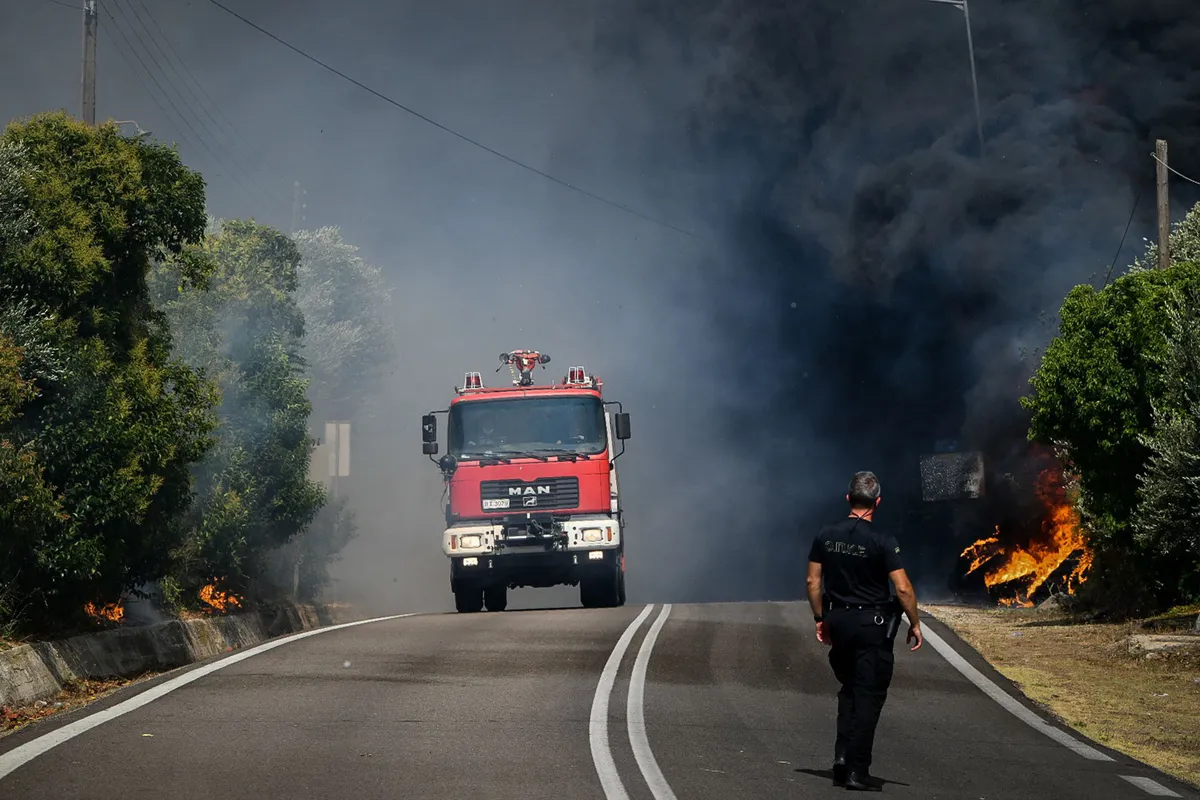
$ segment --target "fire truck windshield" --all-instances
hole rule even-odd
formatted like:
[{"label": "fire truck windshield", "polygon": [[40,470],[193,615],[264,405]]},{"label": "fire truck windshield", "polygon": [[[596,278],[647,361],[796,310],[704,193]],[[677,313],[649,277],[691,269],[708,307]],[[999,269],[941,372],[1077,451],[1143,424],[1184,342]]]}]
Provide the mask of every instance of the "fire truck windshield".
[{"label": "fire truck windshield", "polygon": [[550,397],[472,401],[455,404],[448,413],[448,449],[456,458],[526,454],[544,454],[565,453],[587,455],[603,453],[607,446],[603,405],[598,398],[586,396],[574,397]]}]

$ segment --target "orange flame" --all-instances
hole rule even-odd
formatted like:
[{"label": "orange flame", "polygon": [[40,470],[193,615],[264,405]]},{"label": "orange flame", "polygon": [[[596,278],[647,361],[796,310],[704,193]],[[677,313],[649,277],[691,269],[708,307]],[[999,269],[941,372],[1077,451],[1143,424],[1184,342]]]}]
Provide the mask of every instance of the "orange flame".
[{"label": "orange flame", "polygon": [[97,620],[106,620],[112,622],[123,622],[124,618],[125,610],[119,603],[111,603],[98,608],[95,603],[90,602],[84,605],[85,613]]},{"label": "orange flame", "polygon": [[989,589],[1008,584],[1020,584],[1009,594],[999,599],[1000,605],[1026,607],[1034,605],[1030,598],[1073,557],[1078,559],[1063,578],[1065,592],[1074,593],[1085,582],[1092,565],[1093,555],[1084,537],[1078,513],[1066,497],[1061,482],[1061,472],[1046,468],[1039,477],[1037,494],[1047,508],[1042,527],[1043,536],[1026,547],[1001,545],[998,524],[994,535],[978,540],[963,551],[960,557],[971,558],[968,575],[988,564],[992,564],[984,574],[984,582]]},{"label": "orange flame", "polygon": [[223,612],[227,611],[232,607],[241,607],[241,602],[235,595],[217,589],[214,584],[209,584],[200,589],[199,596],[201,600],[213,609],[219,612]]}]

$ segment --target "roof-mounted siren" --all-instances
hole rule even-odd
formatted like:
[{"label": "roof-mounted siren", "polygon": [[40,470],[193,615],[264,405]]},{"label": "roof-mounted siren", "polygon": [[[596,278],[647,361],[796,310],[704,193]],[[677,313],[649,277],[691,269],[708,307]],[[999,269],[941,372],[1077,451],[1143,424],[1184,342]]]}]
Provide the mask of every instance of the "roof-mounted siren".
[{"label": "roof-mounted siren", "polygon": [[479,372],[466,372],[463,386],[464,390],[479,389],[483,389],[481,375]]},{"label": "roof-mounted siren", "polygon": [[566,383],[569,385],[577,385],[589,383],[589,379],[583,366],[576,366],[569,369]]}]

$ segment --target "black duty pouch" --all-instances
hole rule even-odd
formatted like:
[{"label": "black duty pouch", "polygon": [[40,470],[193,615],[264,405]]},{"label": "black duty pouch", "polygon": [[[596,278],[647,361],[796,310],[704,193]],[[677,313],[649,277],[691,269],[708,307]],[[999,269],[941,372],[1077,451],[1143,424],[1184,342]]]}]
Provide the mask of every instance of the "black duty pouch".
[{"label": "black duty pouch", "polygon": [[886,634],[889,641],[894,640],[898,633],[903,613],[903,609],[897,599],[892,598],[887,605],[885,613],[887,621],[887,625]]}]

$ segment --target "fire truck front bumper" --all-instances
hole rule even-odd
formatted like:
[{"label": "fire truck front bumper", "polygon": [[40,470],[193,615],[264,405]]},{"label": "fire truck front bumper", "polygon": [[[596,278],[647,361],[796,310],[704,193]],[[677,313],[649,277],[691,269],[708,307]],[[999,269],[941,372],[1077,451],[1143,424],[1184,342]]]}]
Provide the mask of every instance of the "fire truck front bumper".
[{"label": "fire truck front bumper", "polygon": [[573,518],[556,524],[553,533],[537,535],[507,527],[499,522],[494,524],[460,523],[445,530],[443,542],[444,553],[451,559],[452,580],[480,580],[518,586],[548,586],[574,583],[589,575],[623,568],[620,526],[614,518],[601,516],[592,518]]},{"label": "fire truck front bumper", "polygon": [[602,515],[573,517],[555,522],[552,531],[539,533],[505,524],[502,520],[458,523],[446,529],[443,536],[443,553],[450,558],[476,557],[484,555],[497,555],[535,550],[570,553],[570,552],[616,550],[621,548],[621,529],[618,520]]}]

